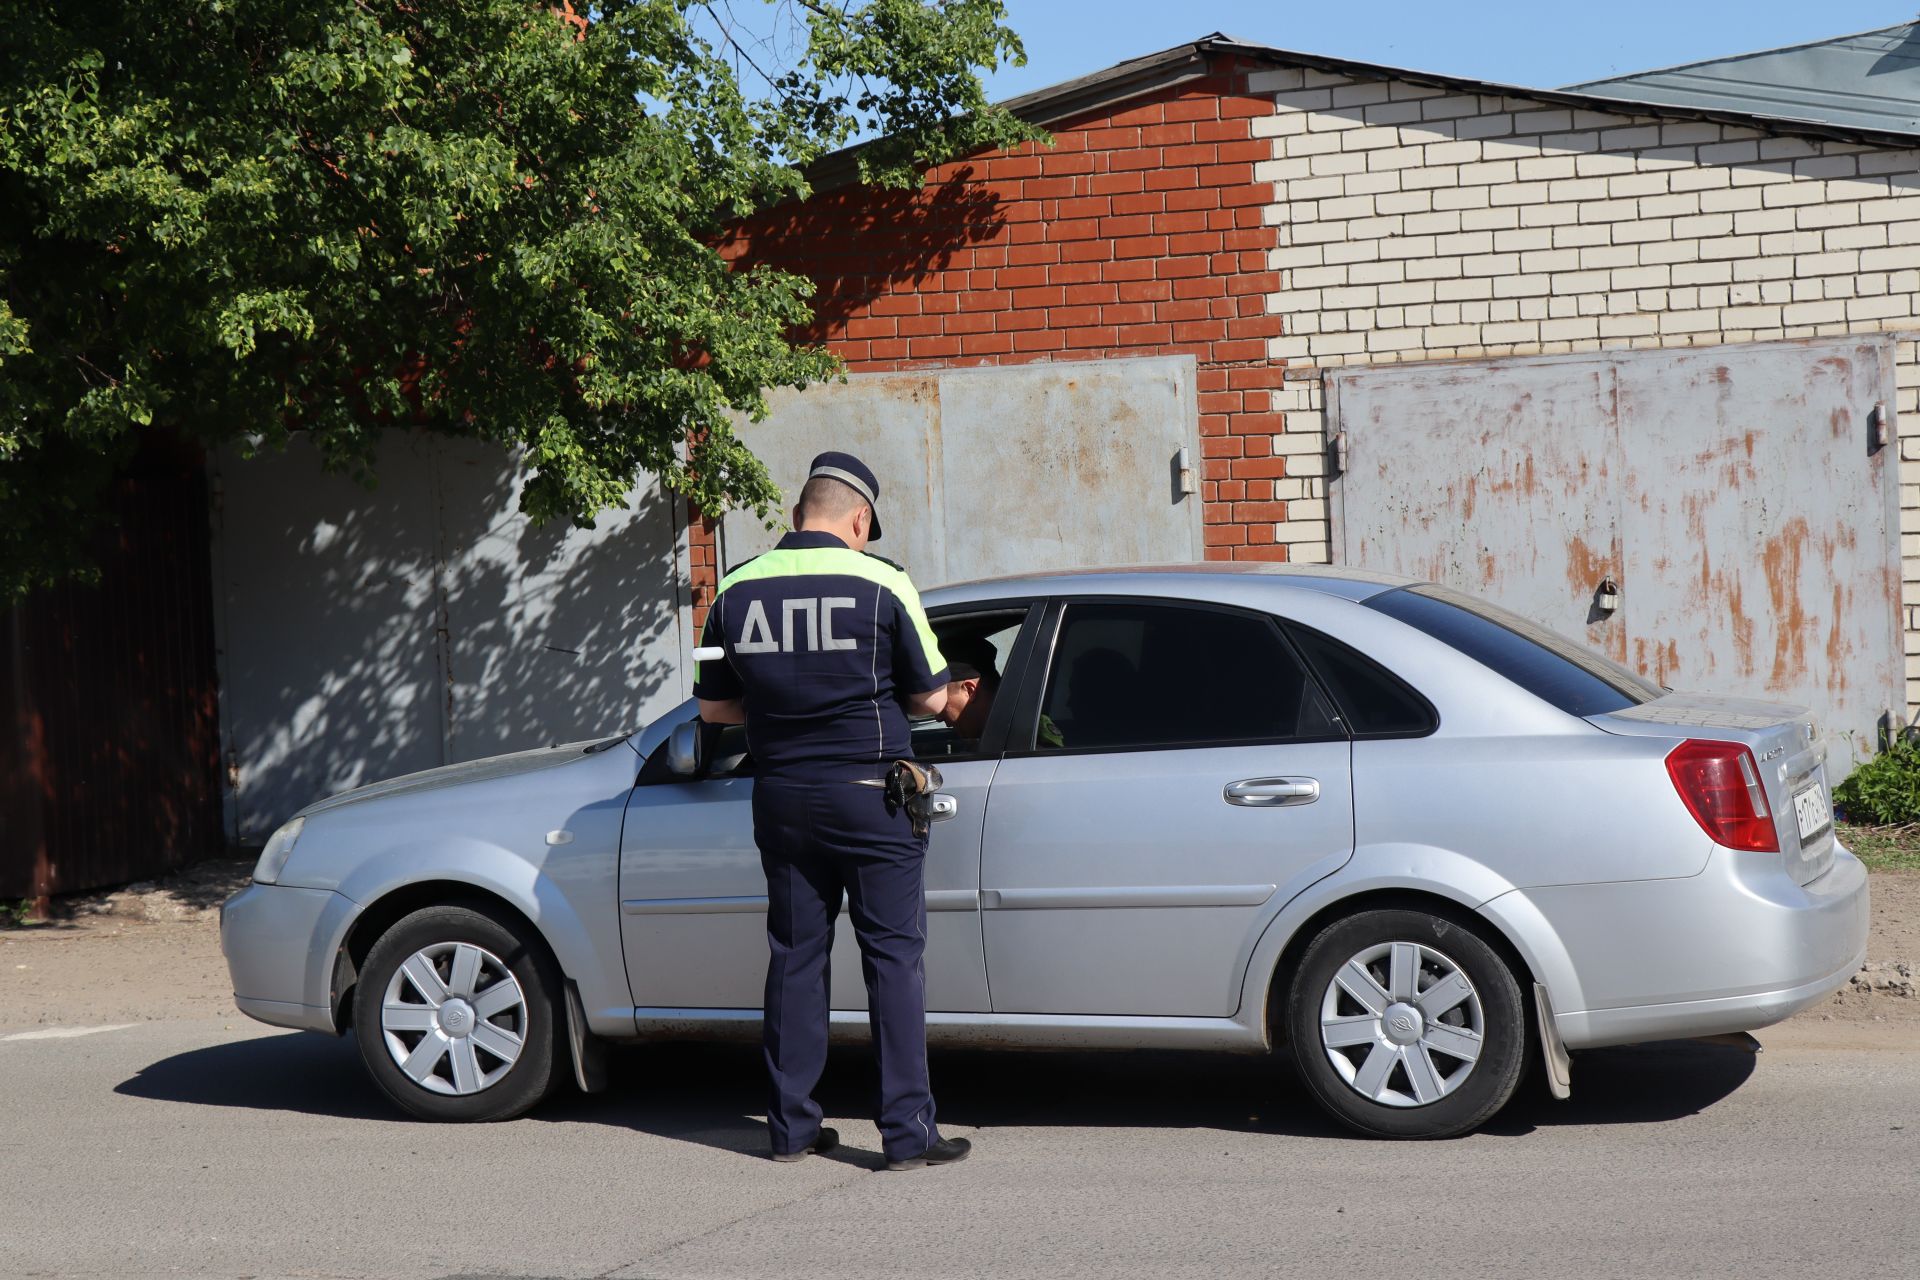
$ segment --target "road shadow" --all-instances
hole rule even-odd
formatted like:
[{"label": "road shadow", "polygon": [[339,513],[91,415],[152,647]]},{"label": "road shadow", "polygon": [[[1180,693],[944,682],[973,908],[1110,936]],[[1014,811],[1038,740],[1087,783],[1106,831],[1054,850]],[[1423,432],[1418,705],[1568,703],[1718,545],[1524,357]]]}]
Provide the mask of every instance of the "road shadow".
[{"label": "road shadow", "polygon": [[[931,1062],[941,1120],[955,1127],[1192,1128],[1307,1138],[1354,1139],[1320,1110],[1283,1058],[1164,1052],[1060,1053],[936,1050]],[[531,1115],[535,1122],[606,1124],[753,1157],[766,1152],[765,1077],[758,1048],[742,1044],[678,1043],[623,1048],[612,1055],[609,1091],[589,1097],[565,1089]],[[294,1033],[241,1040],[189,1051],[156,1062],[115,1088],[122,1095],[214,1107],[236,1107],[367,1120],[407,1120],[367,1077],[353,1039]],[[1745,1050],[1702,1042],[1676,1041],[1576,1054],[1573,1098],[1555,1102],[1532,1074],[1513,1102],[1481,1131],[1496,1138],[1563,1126],[1673,1122],[1705,1111],[1736,1091],[1755,1070],[1755,1056]],[[817,1096],[828,1116],[868,1116],[874,1111],[875,1081],[870,1056],[860,1045],[834,1048]],[[871,1168],[882,1162],[879,1153],[847,1147],[833,1157]]]},{"label": "road shadow", "polygon": [[116,1095],[201,1106],[252,1109],[357,1119],[395,1119],[401,1117],[367,1075],[352,1037],[338,1038],[314,1032],[293,1032],[231,1041],[181,1053],[154,1062],[114,1088]]},{"label": "road shadow", "polygon": [[1480,1130],[1494,1136],[1518,1136],[1547,1127],[1671,1122],[1702,1113],[1737,1091],[1756,1070],[1757,1055],[1746,1049],[1703,1041],[1677,1040],[1578,1052],[1572,1056],[1572,1097],[1556,1101],[1549,1094],[1538,1070],[1532,1070],[1515,1100]]}]

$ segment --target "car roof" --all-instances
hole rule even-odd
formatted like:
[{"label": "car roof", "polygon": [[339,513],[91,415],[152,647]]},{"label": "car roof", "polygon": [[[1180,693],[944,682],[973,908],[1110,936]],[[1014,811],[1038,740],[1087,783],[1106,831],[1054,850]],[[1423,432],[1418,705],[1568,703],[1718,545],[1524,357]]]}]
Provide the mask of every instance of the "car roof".
[{"label": "car roof", "polygon": [[1218,596],[1284,589],[1307,590],[1360,602],[1388,590],[1417,583],[1420,579],[1345,566],[1275,563],[1211,562],[1164,565],[1090,567],[990,577],[945,584],[925,591],[925,604],[938,606],[1029,595],[1114,595],[1137,594],[1207,599]]}]

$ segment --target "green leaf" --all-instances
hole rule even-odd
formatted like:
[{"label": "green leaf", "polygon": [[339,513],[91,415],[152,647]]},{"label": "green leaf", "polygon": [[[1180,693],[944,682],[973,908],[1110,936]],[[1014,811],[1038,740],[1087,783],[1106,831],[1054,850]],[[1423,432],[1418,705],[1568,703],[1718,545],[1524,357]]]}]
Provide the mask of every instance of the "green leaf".
[{"label": "green leaf", "polygon": [[765,390],[839,376],[839,362],[797,337],[812,320],[810,281],[778,270],[732,270],[715,249],[730,221],[812,195],[799,167],[875,128],[887,136],[859,156],[866,179],[912,187],[928,164],[1041,136],[987,104],[979,72],[1024,57],[999,0],[597,0],[583,30],[547,0],[71,0],[10,24],[0,50],[0,475],[0,599],[82,573],[102,494],[143,433],[159,428],[250,453],[304,432],[330,466],[369,483],[379,432],[399,423],[522,450],[532,472],[521,502],[532,516],[589,524],[651,475],[710,509],[773,510],[781,494],[732,427],[766,412]]}]

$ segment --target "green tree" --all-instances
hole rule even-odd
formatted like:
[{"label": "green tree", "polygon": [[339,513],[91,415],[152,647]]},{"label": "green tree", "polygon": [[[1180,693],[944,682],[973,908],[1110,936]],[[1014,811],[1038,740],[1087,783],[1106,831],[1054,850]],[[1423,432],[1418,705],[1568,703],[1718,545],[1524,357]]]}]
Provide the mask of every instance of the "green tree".
[{"label": "green tree", "polygon": [[730,430],[730,412],[764,413],[763,389],[834,376],[834,358],[789,337],[809,316],[809,282],[774,270],[730,271],[711,245],[728,222],[809,194],[805,164],[864,135],[883,139],[859,152],[863,181],[911,187],[927,164],[1038,135],[985,102],[977,72],[1023,55],[999,0],[606,0],[580,8],[555,0],[13,0],[0,46],[0,600],[80,570],[103,485],[150,429],[268,448],[304,431],[330,466],[368,477],[379,430],[395,423],[523,447],[530,471],[523,509],[586,524],[651,473],[710,508],[768,506],[777,490]]}]

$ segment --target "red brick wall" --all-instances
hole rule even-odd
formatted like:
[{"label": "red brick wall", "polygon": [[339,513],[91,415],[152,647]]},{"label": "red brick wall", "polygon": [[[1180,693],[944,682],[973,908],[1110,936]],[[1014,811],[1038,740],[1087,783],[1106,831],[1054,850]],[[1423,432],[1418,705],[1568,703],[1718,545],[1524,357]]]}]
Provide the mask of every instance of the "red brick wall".
[{"label": "red brick wall", "polygon": [[[980,155],[933,170],[921,191],[895,194],[848,186],[772,212],[738,229],[722,249],[736,264],[770,264],[814,278],[816,322],[804,337],[828,345],[856,372],[1174,354],[1196,357],[1206,554],[1209,559],[1286,559],[1287,547],[1273,541],[1273,525],[1286,519],[1285,502],[1274,502],[1274,481],[1286,472],[1270,441],[1283,425],[1269,402],[1283,370],[1266,358],[1266,340],[1280,331],[1265,302],[1279,282],[1265,260],[1277,234],[1262,222],[1273,184],[1254,182],[1254,164],[1273,155],[1270,141],[1251,137],[1251,119],[1272,112],[1271,100],[1246,93],[1243,69],[1223,58],[1209,78],[1053,128],[1054,145]],[[693,529],[696,627],[715,582],[711,535]]]}]

